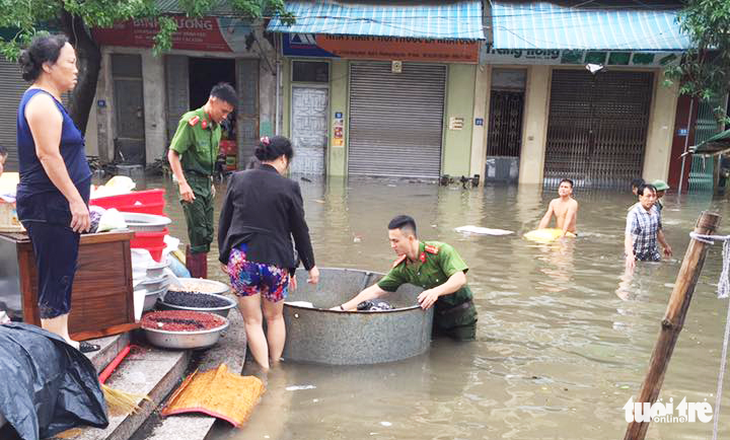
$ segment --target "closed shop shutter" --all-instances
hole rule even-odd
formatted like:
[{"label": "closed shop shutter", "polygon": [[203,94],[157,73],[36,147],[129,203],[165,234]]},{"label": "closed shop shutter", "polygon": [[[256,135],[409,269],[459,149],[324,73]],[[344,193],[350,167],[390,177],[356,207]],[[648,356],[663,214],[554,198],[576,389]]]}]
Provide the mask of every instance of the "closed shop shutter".
[{"label": "closed shop shutter", "polygon": [[167,128],[168,146],[176,131],[182,115],[189,110],[189,97],[188,56],[168,55],[165,57],[166,67],[166,86],[167,108]]},{"label": "closed shop shutter", "polygon": [[19,65],[17,63],[8,61],[4,57],[0,57],[0,95],[3,99],[0,99],[0,145],[4,146],[9,152],[5,168],[8,171],[18,171],[18,165],[17,142],[16,136],[17,128],[17,111],[22,95],[30,85],[22,79]]},{"label": "closed shop shutter", "polygon": [[390,63],[351,63],[350,68],[350,105],[348,171],[352,175],[388,176],[438,178],[440,174],[442,138],[446,77],[446,65],[402,64],[402,73],[392,73]]},{"label": "closed shop shutter", "polygon": [[654,79],[652,72],[608,71],[592,75],[585,70],[553,70],[544,172],[544,185],[557,186],[562,178],[571,178],[577,187],[625,189],[630,181],[642,175]]}]

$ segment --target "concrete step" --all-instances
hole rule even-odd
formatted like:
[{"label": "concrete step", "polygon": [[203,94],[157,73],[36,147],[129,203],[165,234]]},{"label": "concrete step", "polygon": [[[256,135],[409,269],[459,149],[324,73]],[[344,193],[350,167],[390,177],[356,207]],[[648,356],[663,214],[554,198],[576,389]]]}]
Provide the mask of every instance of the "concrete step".
[{"label": "concrete step", "polygon": [[[64,434],[65,439],[71,438],[75,440],[128,440],[147,419],[162,401],[181,380],[190,360],[190,351],[168,351],[147,347],[143,347],[129,354],[107,382],[108,386],[117,390],[140,395],[148,395],[152,402],[142,400],[139,404],[141,408],[137,413],[125,415],[110,415],[107,429],[83,428],[70,437]],[[122,336],[115,341],[107,341],[107,353],[99,353],[97,362],[101,365],[108,356],[114,357],[126,344]],[[122,348],[115,349],[118,344]]]},{"label": "concrete step", "polygon": [[[183,438],[187,440],[203,440],[211,429],[217,419],[203,414],[187,414],[171,416],[163,418],[153,417],[134,436],[132,440],[177,440]],[[246,355],[246,340],[245,331],[242,319],[237,309],[233,309],[228,316],[230,323],[229,328],[220,340],[218,344],[202,353],[196,368],[200,371],[205,371],[216,368],[223,362],[229,367],[229,371],[238,373],[242,372]]]},{"label": "concrete step", "polygon": [[124,347],[129,344],[131,339],[129,332],[121,334],[87,341],[101,346],[100,350],[85,354],[91,360],[96,369],[99,373],[121,352]]}]

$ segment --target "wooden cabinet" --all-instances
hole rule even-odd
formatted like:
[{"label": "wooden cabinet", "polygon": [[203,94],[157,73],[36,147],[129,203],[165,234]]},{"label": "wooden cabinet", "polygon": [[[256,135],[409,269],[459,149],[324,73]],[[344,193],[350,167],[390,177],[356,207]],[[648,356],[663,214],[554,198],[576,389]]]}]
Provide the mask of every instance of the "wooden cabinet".
[{"label": "wooden cabinet", "polygon": [[[130,240],[135,236],[132,231],[81,235],[77,272],[74,279],[69,320],[69,328],[72,338],[81,340],[121,333],[136,328],[134,312]],[[24,322],[40,325],[40,320],[38,308],[37,275],[34,254],[28,235],[19,233],[9,234],[0,234],[0,255],[5,266],[11,265],[16,262],[18,268],[0,268],[3,273],[17,276],[17,284],[11,279],[5,281],[7,285],[16,285],[20,292],[20,302],[22,306],[22,318]]]}]

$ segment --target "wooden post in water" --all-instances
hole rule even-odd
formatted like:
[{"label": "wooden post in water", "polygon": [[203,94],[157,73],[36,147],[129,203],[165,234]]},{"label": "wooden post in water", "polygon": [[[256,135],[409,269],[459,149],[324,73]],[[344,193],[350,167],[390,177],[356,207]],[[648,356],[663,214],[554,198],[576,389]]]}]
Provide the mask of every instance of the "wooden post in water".
[{"label": "wooden post in water", "polygon": [[[665,374],[677,340],[682,329],[697,281],[703,267],[709,244],[695,239],[691,239],[674,286],[665,315],[661,323],[661,329],[651,357],[649,369],[644,381],[639,395],[635,403],[644,402],[655,403],[661,390]],[[720,217],[717,213],[703,212],[698,219],[694,232],[698,234],[710,235],[714,233],[720,221]],[[632,421],[628,426],[624,440],[644,440],[650,422],[640,422]]]}]

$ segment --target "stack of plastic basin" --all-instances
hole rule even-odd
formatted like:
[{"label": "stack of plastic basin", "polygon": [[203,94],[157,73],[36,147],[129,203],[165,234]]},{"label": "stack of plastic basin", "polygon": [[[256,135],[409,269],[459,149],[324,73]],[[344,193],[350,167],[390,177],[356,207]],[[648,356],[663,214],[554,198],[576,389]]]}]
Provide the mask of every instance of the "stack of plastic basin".
[{"label": "stack of plastic basin", "polygon": [[165,189],[149,189],[151,190],[136,191],[125,194],[91,199],[90,204],[107,209],[114,208],[119,211],[151,214],[158,215],[164,215],[165,201]]},{"label": "stack of plastic basin", "polygon": [[164,230],[152,232],[142,232],[136,231],[135,235],[130,244],[130,248],[140,248],[147,249],[155,261],[160,262],[162,257],[163,250],[165,249],[164,237],[170,232],[166,227]]},{"label": "stack of plastic basin", "polygon": [[[91,199],[89,204],[108,209],[114,208],[119,211],[137,213],[159,215],[164,215],[165,201],[164,197],[165,193],[165,189],[149,189],[151,190],[136,191],[120,195]],[[135,237],[130,244],[131,248],[140,248],[147,249],[150,253],[153,259],[160,262],[162,257],[162,253],[165,247],[164,238],[170,231],[166,228],[160,231],[140,232],[135,231]]]}]

